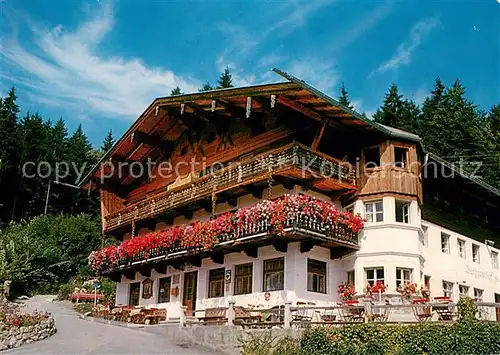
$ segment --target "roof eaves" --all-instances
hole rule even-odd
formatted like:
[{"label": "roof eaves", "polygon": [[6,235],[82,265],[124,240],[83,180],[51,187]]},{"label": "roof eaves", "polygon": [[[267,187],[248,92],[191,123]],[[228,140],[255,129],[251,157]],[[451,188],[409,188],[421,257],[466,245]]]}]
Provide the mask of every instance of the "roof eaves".
[{"label": "roof eaves", "polygon": [[340,104],[337,100],[334,99],[302,80],[277,68],[273,68],[273,71],[279,75],[299,85],[312,93],[316,96],[323,99],[333,105],[337,106],[345,112],[362,121],[381,132],[388,135],[392,137],[408,140],[414,141],[421,142],[421,138],[416,135],[408,134],[403,134],[404,131],[398,132],[388,128],[388,127],[375,122],[353,110]]},{"label": "roof eaves", "polygon": [[500,190],[492,186],[481,179],[476,177],[469,173],[462,170],[457,169],[453,164],[432,153],[428,153],[429,157],[434,160],[458,174],[462,177],[467,179],[475,183],[489,191],[499,197],[500,197]]}]

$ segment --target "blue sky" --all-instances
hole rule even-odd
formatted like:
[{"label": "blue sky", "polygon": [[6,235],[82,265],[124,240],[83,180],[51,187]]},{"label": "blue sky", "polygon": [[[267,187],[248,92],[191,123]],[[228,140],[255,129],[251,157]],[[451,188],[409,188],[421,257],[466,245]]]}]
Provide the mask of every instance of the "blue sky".
[{"label": "blue sky", "polygon": [[300,0],[280,1],[117,1],[91,0],[84,2],[65,0],[0,0],[1,14],[0,92],[3,96],[13,84],[18,88],[19,102],[24,111],[39,111],[44,117],[54,119],[64,117],[71,132],[81,123],[91,142],[98,146],[109,129],[120,136],[156,97],[168,95],[177,84],[186,92],[196,91],[206,80],[214,83],[220,71],[226,66],[231,67],[235,86],[281,81],[270,69],[277,67],[293,74],[333,96],[337,96],[339,87],[344,81],[356,110],[370,114],[376,110],[391,82],[397,83],[404,95],[420,103],[432,88],[437,75],[448,85],[458,76],[467,88],[469,98],[486,110],[500,101],[500,4],[498,0],[468,1],[363,1]]}]

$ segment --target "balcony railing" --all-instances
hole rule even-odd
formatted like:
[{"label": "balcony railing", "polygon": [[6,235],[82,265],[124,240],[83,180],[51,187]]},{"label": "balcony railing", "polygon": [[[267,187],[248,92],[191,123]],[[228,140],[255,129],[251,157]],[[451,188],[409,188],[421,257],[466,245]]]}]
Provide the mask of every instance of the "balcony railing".
[{"label": "balcony railing", "polygon": [[[287,235],[301,234],[305,237],[316,239],[321,243],[331,243],[350,248],[353,250],[358,250],[358,232],[353,232],[350,227],[342,223],[338,223],[326,225],[313,218],[303,215],[297,215],[296,217],[285,222],[283,232]],[[207,251],[202,248],[184,248],[179,245],[169,248],[151,248],[148,253],[142,252],[137,254],[132,257],[121,258],[118,263],[118,268],[126,268],[135,264],[142,264],[146,262],[157,262],[164,260],[190,255],[194,255]],[[262,238],[273,234],[273,225],[268,221],[261,221],[256,223],[247,224],[240,226],[233,232],[219,237],[219,242],[213,248],[214,250],[234,244],[239,244],[243,242],[250,242],[255,239]]]},{"label": "balcony railing", "polygon": [[247,184],[265,179],[268,175],[292,168],[302,169],[305,174],[314,174],[329,177],[345,184],[355,186],[355,170],[348,162],[344,162],[313,151],[299,143],[293,143],[277,150],[260,155],[253,158],[228,167],[216,173],[205,176],[189,184],[184,185],[167,192],[137,203],[118,212],[104,217],[104,230],[108,231],[124,225],[128,225],[134,221],[152,217],[163,213],[168,210],[185,204],[198,199],[210,197],[213,192],[218,193],[235,186]]}]

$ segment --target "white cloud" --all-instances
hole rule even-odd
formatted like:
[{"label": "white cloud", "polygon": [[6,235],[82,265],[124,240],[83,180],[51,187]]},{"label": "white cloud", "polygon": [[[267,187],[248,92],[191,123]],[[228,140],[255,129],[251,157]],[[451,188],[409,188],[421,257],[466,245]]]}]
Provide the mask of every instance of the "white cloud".
[{"label": "white cloud", "polygon": [[[99,11],[82,23],[73,31],[68,31],[60,25],[48,30],[40,28],[36,25],[32,25],[33,43],[22,44],[15,38],[11,38],[6,42],[0,55],[7,65],[2,65],[1,74],[3,78],[9,77],[19,84],[29,87],[41,102],[57,106],[78,107],[84,111],[114,117],[135,118],[147,107],[156,96],[168,95],[171,89],[178,85],[186,92],[196,91],[200,83],[193,79],[180,77],[168,69],[149,67],[136,57],[130,59],[118,57],[100,56],[97,49],[104,37],[112,30],[114,21],[113,10],[109,2],[100,6]],[[20,71],[20,75],[9,75],[6,68],[14,68]]]},{"label": "white cloud", "polygon": [[341,52],[343,49],[363,35],[372,28],[382,21],[392,10],[393,6],[393,2],[384,2],[373,10],[355,22],[355,24],[345,31],[343,31],[337,36],[333,37],[331,49],[337,53]]},{"label": "white cloud", "polygon": [[286,70],[295,76],[305,81],[319,89],[327,92],[332,90],[339,80],[339,76],[334,67],[334,63],[330,60],[323,61],[313,57],[310,57],[296,60],[289,62]]},{"label": "white cloud", "polygon": [[278,55],[274,53],[271,53],[271,54],[263,56],[259,61],[257,65],[259,67],[268,67],[279,63],[282,62],[288,58],[285,56]]},{"label": "white cloud", "polygon": [[277,32],[283,35],[288,34],[301,27],[307,23],[309,17],[316,12],[326,6],[333,4],[333,0],[311,0],[306,2],[300,1],[293,1],[287,2],[284,11],[288,13],[264,31],[263,32],[263,38]]},{"label": "white cloud", "polygon": [[423,39],[429,35],[431,31],[439,25],[439,20],[435,17],[427,19],[423,19],[418,22],[411,28],[408,39],[397,47],[396,52],[389,60],[383,63],[374,71],[369,75],[371,76],[377,73],[383,73],[387,71],[396,69],[403,65],[407,65],[411,62],[411,58],[414,52],[421,43]]}]

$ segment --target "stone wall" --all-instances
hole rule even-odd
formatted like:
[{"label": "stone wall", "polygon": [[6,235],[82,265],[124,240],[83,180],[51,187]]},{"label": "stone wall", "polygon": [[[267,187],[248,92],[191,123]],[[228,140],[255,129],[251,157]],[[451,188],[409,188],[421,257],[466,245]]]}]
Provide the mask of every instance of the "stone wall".
[{"label": "stone wall", "polygon": [[244,330],[235,326],[196,326],[180,327],[177,325],[166,325],[165,328],[161,327],[156,327],[150,331],[159,334],[164,334],[169,339],[178,344],[192,345],[207,348],[218,354],[233,355],[237,355],[241,353],[241,341],[253,337],[257,337],[261,336],[265,333],[278,338],[283,337],[300,338],[305,329],[298,329],[294,328],[286,329],[254,329]]},{"label": "stone wall", "polygon": [[55,321],[53,317],[48,318],[43,320],[37,325],[21,327],[12,327],[9,329],[0,331],[0,351],[21,346],[21,345],[44,339],[55,334],[57,330],[55,325]]}]

